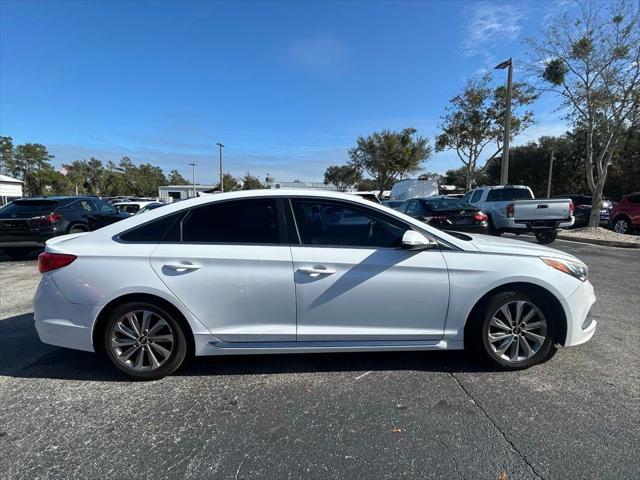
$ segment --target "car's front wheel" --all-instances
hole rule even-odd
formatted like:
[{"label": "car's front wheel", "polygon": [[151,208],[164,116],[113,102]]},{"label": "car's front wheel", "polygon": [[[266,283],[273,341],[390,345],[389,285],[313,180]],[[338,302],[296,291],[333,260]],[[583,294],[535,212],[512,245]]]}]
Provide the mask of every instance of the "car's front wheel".
[{"label": "car's front wheel", "polygon": [[471,346],[491,364],[506,369],[514,370],[527,368],[550,359],[556,352],[552,331],[552,313],[541,299],[519,291],[499,292],[489,300],[479,316],[475,319],[467,336]]},{"label": "car's front wheel", "polygon": [[135,380],[153,380],[161,378],[174,372],[184,361],[187,351],[187,345],[183,329],[173,315],[164,309],[146,302],[133,302],[120,305],[110,312],[103,334],[103,347],[108,358],[117,368]]}]

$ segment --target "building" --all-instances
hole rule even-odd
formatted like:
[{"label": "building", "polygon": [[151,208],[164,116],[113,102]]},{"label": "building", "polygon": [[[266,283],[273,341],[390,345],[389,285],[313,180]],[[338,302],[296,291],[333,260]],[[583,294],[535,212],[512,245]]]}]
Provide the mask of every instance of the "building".
[{"label": "building", "polygon": [[19,180],[0,174],[0,205],[4,205],[9,202],[16,198],[19,198],[23,196],[23,182]]},{"label": "building", "polygon": [[158,196],[161,201],[170,202],[192,198],[200,193],[210,193],[217,187],[213,185],[204,185],[196,184],[195,187],[196,194],[194,196],[194,186],[191,184],[187,185],[180,185],[158,186]]}]

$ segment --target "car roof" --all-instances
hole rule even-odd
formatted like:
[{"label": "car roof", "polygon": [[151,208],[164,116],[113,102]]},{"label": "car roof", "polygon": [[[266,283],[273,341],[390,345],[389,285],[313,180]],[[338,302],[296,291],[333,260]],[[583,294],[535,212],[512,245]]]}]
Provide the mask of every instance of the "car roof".
[{"label": "car roof", "polygon": [[91,196],[38,196],[36,197],[27,197],[16,199],[21,202],[30,201],[40,201],[47,200],[52,201],[75,200],[84,199],[91,200],[95,200],[99,198]]}]

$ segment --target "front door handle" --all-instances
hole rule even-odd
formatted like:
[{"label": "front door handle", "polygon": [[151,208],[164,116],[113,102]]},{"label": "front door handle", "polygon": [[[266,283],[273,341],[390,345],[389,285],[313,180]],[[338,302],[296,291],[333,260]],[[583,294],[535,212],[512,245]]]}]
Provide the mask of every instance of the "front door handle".
[{"label": "front door handle", "polygon": [[167,269],[172,270],[179,272],[197,270],[201,268],[201,265],[197,264],[179,262],[181,263],[172,263],[164,264],[163,267]]},{"label": "front door handle", "polygon": [[336,273],[336,269],[330,269],[321,265],[317,265],[313,267],[303,267],[296,269],[301,273],[307,274],[313,277],[316,277],[320,275],[330,275]]}]

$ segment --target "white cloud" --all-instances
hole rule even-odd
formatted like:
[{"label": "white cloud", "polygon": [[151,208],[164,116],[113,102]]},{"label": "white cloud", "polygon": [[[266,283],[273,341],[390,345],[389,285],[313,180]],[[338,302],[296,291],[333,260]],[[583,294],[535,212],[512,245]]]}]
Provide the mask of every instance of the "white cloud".
[{"label": "white cloud", "polygon": [[465,8],[465,38],[462,44],[463,49],[466,56],[482,55],[486,57],[492,46],[516,40],[522,31],[522,24],[526,16],[526,8],[522,2],[497,2],[481,1],[470,5]]},{"label": "white cloud", "polygon": [[306,69],[313,71],[329,71],[334,70],[344,65],[347,57],[348,51],[347,47],[337,38],[328,34],[319,34],[307,38],[299,39],[292,44],[289,50],[289,54],[294,63]]}]

